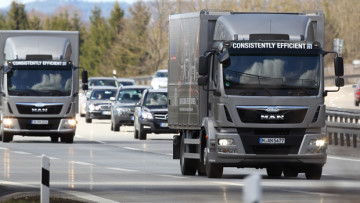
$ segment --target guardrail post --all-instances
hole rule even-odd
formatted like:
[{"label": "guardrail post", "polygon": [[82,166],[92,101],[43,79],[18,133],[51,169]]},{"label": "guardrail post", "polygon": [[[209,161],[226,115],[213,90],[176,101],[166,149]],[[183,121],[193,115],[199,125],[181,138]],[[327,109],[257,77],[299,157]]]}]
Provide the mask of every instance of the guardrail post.
[{"label": "guardrail post", "polygon": [[332,133],[330,132],[328,132],[328,141],[329,145],[332,145]]},{"label": "guardrail post", "polygon": [[336,146],[338,145],[338,135],[335,131],[334,136],[335,147]]},{"label": "guardrail post", "polygon": [[344,134],[342,133],[340,133],[340,145],[343,146],[344,146]]},{"label": "guardrail post", "polygon": [[50,201],[50,164],[50,160],[47,156],[43,155],[42,156],[42,165],[41,186],[41,203],[49,203]]},{"label": "guardrail post", "polygon": [[344,135],[346,136],[346,141],[347,147],[350,147],[350,135],[348,134]]},{"label": "guardrail post", "polygon": [[355,134],[353,134],[353,147],[356,148],[357,146],[357,135]]}]

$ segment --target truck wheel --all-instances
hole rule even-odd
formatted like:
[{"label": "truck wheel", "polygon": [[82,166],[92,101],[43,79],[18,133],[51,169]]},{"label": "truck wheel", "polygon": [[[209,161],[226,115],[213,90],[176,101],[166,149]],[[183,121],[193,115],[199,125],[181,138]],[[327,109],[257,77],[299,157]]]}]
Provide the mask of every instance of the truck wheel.
[{"label": "truck wheel", "polygon": [[182,175],[190,175],[194,176],[196,174],[197,168],[197,160],[193,159],[189,159],[184,157],[184,153],[186,152],[186,148],[185,150],[186,145],[184,143],[184,139],[185,135],[183,135],[181,136],[180,151],[180,164]]},{"label": "truck wheel", "polygon": [[50,136],[52,144],[53,143],[57,143],[59,139],[59,136]]},{"label": "truck wheel", "polygon": [[11,142],[13,139],[13,135],[10,134],[5,132],[2,132],[2,140],[4,143],[7,142]]},{"label": "truck wheel", "polygon": [[68,134],[65,134],[61,136],[61,142],[69,143],[73,143],[74,138],[74,134],[72,133]]},{"label": "truck wheel", "polygon": [[143,132],[141,125],[138,132],[139,134],[139,139],[142,140],[146,140],[147,138],[147,134]]},{"label": "truck wheel", "polygon": [[213,163],[209,163],[207,159],[206,166],[205,165],[206,169],[206,173],[208,178],[221,178],[223,173],[223,167],[221,165]]},{"label": "truck wheel", "polygon": [[296,169],[289,167],[288,167],[284,169],[283,172],[285,177],[289,177],[293,178],[298,177],[298,173],[299,173]]},{"label": "truck wheel", "polygon": [[201,176],[205,176],[207,174],[206,171],[206,167],[203,162],[199,161],[198,164],[198,175]]},{"label": "truck wheel", "polygon": [[319,165],[315,164],[317,165],[312,165],[308,166],[305,172],[305,175],[307,179],[320,180],[320,179],[322,175],[322,170],[323,166],[321,165]]},{"label": "truck wheel", "polygon": [[282,170],[278,167],[268,167],[267,169],[266,167],[267,173],[267,175],[270,177],[281,177],[282,173]]}]

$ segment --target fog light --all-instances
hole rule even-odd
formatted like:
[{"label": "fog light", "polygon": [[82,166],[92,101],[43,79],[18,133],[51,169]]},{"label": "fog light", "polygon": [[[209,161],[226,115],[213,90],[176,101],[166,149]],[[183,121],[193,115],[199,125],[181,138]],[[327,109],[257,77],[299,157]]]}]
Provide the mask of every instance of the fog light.
[{"label": "fog light", "polygon": [[234,140],[232,139],[219,139],[218,142],[219,145],[222,146],[227,146],[234,145]]}]

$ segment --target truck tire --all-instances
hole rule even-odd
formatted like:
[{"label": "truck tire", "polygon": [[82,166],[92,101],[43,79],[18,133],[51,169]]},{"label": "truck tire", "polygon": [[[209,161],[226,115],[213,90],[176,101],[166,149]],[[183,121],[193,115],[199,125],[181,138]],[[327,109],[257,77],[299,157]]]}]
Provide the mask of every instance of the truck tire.
[{"label": "truck tire", "polygon": [[266,167],[267,175],[270,177],[277,177],[275,178],[281,177],[282,173],[282,172],[281,168],[277,167],[268,167],[267,169]]},{"label": "truck tire", "polygon": [[50,136],[52,144],[53,143],[57,143],[59,139],[59,136]]},{"label": "truck tire", "polygon": [[180,164],[182,175],[189,175],[193,176],[196,174],[198,163],[197,165],[197,160],[193,159],[189,159],[184,157],[184,153],[186,152],[185,146],[186,147],[184,143],[184,139],[185,135],[184,134],[181,136],[180,151]]},{"label": "truck tire", "polygon": [[209,163],[207,159],[206,164],[206,173],[208,178],[221,178],[223,174],[223,167],[221,165],[213,163]]},{"label": "truck tire", "polygon": [[143,133],[142,127],[141,125],[138,132],[139,136],[139,139],[142,140],[146,140],[147,139],[147,135],[144,131]]},{"label": "truck tire", "polygon": [[320,180],[322,175],[322,170],[323,166],[321,165],[316,164],[312,165],[309,165],[306,170],[305,173],[306,178],[309,179],[316,180]]},{"label": "truck tire", "polygon": [[71,133],[67,134],[61,135],[61,142],[69,143],[73,143],[74,137],[74,133]]},{"label": "truck tire", "polygon": [[5,143],[10,142],[13,140],[13,135],[10,134],[5,132],[2,132],[2,136],[0,137],[2,137],[2,141]]}]

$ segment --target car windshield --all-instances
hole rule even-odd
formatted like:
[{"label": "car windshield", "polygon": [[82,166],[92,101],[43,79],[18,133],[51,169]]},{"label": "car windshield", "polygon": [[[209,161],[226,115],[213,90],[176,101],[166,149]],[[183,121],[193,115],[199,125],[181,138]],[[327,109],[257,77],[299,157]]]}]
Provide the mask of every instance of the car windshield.
[{"label": "car windshield", "polygon": [[320,55],[272,55],[268,54],[254,55],[238,55],[230,56],[230,62],[225,67],[223,71],[224,85],[227,94],[260,96],[264,95],[279,96],[291,96],[314,95],[318,95],[320,84]]},{"label": "car windshield", "polygon": [[100,90],[92,90],[90,98],[90,100],[110,100],[111,97],[115,97],[116,92],[115,88],[114,90],[106,90],[102,89]]},{"label": "car windshield", "polygon": [[168,77],[168,72],[164,71],[159,71],[157,72],[156,73],[154,77],[156,78],[159,78]]},{"label": "car windshield", "polygon": [[89,85],[90,87],[99,86],[110,86],[117,87],[117,81],[109,79],[89,79]]},{"label": "car windshield", "polygon": [[145,100],[145,106],[149,108],[167,108],[167,92],[149,92],[146,97]]},{"label": "car windshield", "polygon": [[140,99],[144,90],[145,89],[123,89],[122,91],[121,89],[118,95],[117,100],[122,104],[134,104],[138,102],[139,102]]},{"label": "car windshield", "polygon": [[41,68],[35,67],[13,68],[11,70],[7,75],[8,89],[9,95],[18,96],[70,96],[72,87],[72,69],[69,67],[60,67],[62,68],[51,66],[52,67],[41,66]]}]

